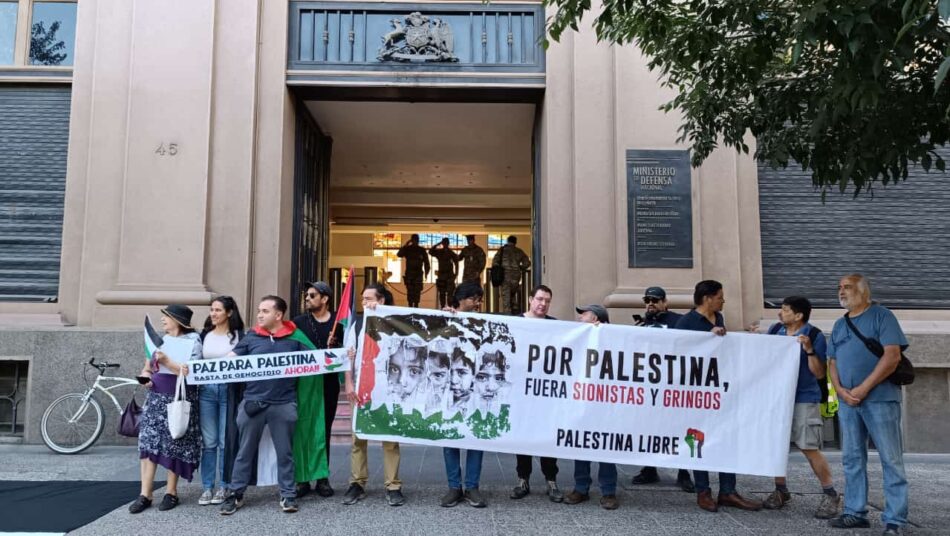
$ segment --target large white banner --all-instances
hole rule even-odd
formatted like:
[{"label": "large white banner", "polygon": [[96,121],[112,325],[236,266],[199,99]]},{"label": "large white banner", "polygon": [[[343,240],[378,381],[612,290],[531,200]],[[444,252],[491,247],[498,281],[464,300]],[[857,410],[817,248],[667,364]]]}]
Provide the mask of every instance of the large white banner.
[{"label": "large white banner", "polygon": [[380,307],[366,314],[356,365],[358,402],[353,432],[363,438],[585,460],[775,476],[785,475],[800,349],[794,338],[737,333],[720,336],[708,333],[473,314],[457,314],[392,307]]}]

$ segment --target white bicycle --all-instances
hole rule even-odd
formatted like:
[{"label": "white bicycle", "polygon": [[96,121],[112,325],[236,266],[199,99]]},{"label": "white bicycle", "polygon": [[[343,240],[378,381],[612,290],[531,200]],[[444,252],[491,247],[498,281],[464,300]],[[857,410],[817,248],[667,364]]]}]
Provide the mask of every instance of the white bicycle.
[{"label": "white bicycle", "polygon": [[61,454],[77,454],[91,447],[99,438],[104,428],[104,415],[102,406],[93,395],[97,390],[111,399],[120,415],[123,410],[117,399],[110,391],[119,387],[140,385],[136,379],[130,378],[104,376],[106,369],[117,368],[121,365],[104,362],[96,363],[93,357],[83,367],[83,379],[89,385],[86,376],[87,366],[99,370],[95,382],[83,393],[72,393],[64,395],[53,401],[44,413],[41,424],[42,438],[49,449]]}]

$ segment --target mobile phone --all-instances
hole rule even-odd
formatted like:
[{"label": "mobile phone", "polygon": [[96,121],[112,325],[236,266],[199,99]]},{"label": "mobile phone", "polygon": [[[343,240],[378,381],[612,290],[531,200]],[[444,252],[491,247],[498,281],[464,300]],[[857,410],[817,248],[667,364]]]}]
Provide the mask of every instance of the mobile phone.
[{"label": "mobile phone", "polygon": [[146,376],[136,376],[136,380],[137,380],[139,384],[144,385],[148,384],[151,380],[151,378]]},{"label": "mobile phone", "polygon": [[644,321],[643,317],[642,316],[638,314],[637,314],[632,315],[632,316],[636,323],[643,323]]}]

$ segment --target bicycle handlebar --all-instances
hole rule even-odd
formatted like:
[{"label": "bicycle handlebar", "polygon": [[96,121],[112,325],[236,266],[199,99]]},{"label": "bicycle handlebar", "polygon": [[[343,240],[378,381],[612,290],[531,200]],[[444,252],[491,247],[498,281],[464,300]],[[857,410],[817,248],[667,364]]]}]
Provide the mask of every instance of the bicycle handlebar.
[{"label": "bicycle handlebar", "polygon": [[121,364],[110,363],[106,362],[96,363],[95,361],[96,357],[92,357],[87,364],[98,369],[102,372],[108,368],[119,368]]}]

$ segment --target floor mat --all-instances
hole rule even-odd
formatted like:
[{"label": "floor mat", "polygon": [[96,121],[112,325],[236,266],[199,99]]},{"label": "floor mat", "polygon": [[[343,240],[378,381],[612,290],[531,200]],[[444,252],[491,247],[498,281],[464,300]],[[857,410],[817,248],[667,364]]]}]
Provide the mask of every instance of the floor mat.
[{"label": "floor mat", "polygon": [[[69,532],[89,523],[131,501],[137,497],[140,489],[140,483],[136,481],[0,481],[0,532]],[[163,486],[165,482],[155,482],[155,490]]]}]

